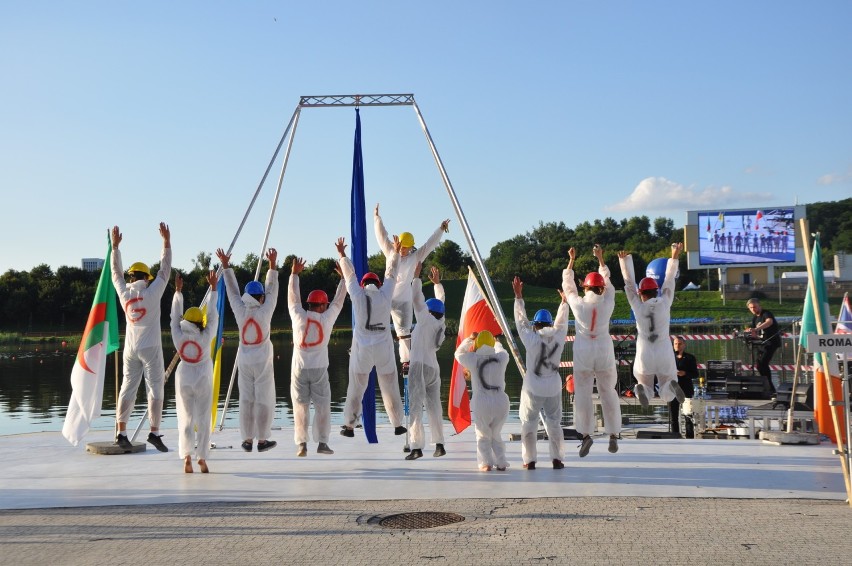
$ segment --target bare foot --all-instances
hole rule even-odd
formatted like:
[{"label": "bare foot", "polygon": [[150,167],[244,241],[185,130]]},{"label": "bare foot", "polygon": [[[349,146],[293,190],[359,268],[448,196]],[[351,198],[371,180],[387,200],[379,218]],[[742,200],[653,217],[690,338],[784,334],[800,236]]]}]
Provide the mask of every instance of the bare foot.
[{"label": "bare foot", "polygon": [[484,465],[479,467],[480,471],[487,472],[492,470],[492,466]]},{"label": "bare foot", "polygon": [[184,469],[185,473],[193,473],[193,469],[192,465],[191,460],[188,456],[185,460],[185,462]]},{"label": "bare foot", "polygon": [[209,470],[205,460],[201,458],[198,462],[200,469],[201,473],[209,473]]}]

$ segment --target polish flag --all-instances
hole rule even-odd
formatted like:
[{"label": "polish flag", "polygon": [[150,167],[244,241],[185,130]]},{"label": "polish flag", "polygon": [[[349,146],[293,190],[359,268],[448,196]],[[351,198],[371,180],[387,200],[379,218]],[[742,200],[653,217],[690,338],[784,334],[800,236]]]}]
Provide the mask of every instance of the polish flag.
[{"label": "polish flag", "polygon": [[755,220],[755,224],[754,229],[757,230],[759,229],[759,221],[763,218],[763,214],[762,211],[758,210],[756,214]]},{"label": "polish flag", "polygon": [[838,334],[852,334],[852,308],[849,297],[847,292],[844,296],[837,322],[835,332]]},{"label": "polish flag", "polygon": [[[459,321],[459,330],[456,345],[456,349],[461,342],[473,332],[488,330],[496,336],[502,334],[499,324],[481,291],[473,272],[469,267],[468,280]],[[466,383],[463,372],[463,367],[454,359],[450,384],[448,408],[448,415],[456,433],[460,433],[471,424],[470,402]]]}]

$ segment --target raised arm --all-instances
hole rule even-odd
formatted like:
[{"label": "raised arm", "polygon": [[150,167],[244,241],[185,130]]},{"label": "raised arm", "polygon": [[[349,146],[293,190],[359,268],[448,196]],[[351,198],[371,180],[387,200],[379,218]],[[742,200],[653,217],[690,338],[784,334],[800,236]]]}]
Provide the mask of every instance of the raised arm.
[{"label": "raised arm", "polygon": [[379,212],[379,204],[377,203],[374,210],[374,230],[376,238],[380,248],[386,257],[391,255],[393,252],[393,242],[389,237]]},{"label": "raised arm", "polygon": [[436,248],[444,233],[448,232],[450,219],[445,219],[425,243],[416,250],[415,254],[418,260],[422,262]]},{"label": "raised arm", "polygon": [[163,241],[163,247],[161,257],[160,267],[157,274],[157,278],[161,280],[164,285],[169,281],[171,270],[172,254],[170,242],[170,231],[168,225],[163,222],[159,223],[159,232]]},{"label": "raised arm", "polygon": [[207,319],[206,328],[218,327],[218,318],[219,314],[217,309],[218,295],[217,289],[218,285],[218,280],[216,271],[211,269],[208,273],[206,278],[210,287],[210,292],[207,304]]},{"label": "raised arm", "polygon": [[299,274],[304,270],[305,262],[301,257],[294,257],[288,284],[288,310],[292,319],[305,309],[301,305],[300,283]]},{"label": "raised arm", "polygon": [[429,280],[433,283],[434,287],[434,291],[435,297],[445,303],[445,291],[443,286],[440,280],[440,272],[437,267],[431,265]]}]

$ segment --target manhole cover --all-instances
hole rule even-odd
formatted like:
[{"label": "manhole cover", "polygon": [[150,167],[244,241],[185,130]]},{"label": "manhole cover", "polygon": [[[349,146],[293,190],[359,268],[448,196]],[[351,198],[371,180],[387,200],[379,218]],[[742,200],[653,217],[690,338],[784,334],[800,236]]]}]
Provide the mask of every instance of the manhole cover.
[{"label": "manhole cover", "polygon": [[443,526],[463,521],[466,519],[462,516],[454,513],[430,512],[414,512],[412,513],[403,513],[391,515],[383,518],[379,521],[379,525],[384,528],[397,529],[423,529]]}]

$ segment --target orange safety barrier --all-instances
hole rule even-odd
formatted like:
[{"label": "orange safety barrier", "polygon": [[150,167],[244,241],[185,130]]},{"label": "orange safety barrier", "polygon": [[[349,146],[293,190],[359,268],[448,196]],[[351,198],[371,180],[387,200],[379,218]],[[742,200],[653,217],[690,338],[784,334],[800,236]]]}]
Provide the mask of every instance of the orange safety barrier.
[{"label": "orange safety barrier", "polygon": [[[814,416],[820,433],[826,435],[837,445],[837,442],[831,408],[823,370],[819,368],[815,371],[814,390]],[[831,384],[834,398],[836,402],[843,402],[842,383],[840,377],[831,375]],[[842,437],[842,442],[846,443],[846,425],[844,417],[845,408],[837,406],[839,419],[839,426]]]}]

